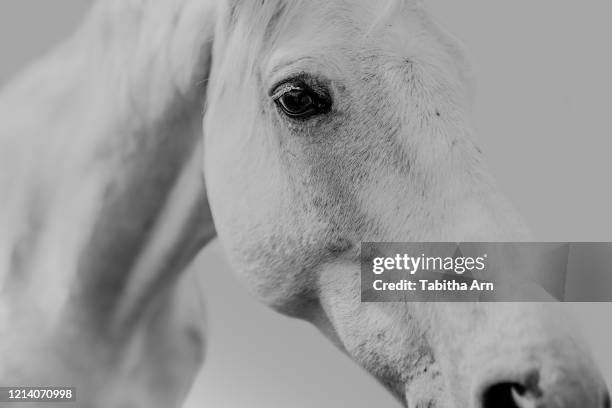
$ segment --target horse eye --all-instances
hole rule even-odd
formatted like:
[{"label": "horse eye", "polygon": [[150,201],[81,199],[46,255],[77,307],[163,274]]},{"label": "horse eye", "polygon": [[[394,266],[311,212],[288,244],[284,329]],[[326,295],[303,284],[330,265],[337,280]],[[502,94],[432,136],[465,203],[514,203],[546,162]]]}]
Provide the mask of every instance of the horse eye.
[{"label": "horse eye", "polygon": [[303,83],[287,83],[279,86],[273,93],[272,97],[277,105],[286,116],[296,119],[306,119],[311,117],[329,112],[331,104],[328,96],[319,94]]}]

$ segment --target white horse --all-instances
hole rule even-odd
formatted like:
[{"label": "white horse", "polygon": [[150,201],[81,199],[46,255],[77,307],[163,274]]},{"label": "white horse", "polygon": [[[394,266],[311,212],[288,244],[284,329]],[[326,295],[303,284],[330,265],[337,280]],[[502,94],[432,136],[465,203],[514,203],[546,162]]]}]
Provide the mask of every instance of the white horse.
[{"label": "white horse", "polygon": [[[79,406],[177,406],[197,368],[202,349],[199,307],[186,307],[199,296],[192,275],[177,276],[198,249],[215,235],[204,197],[193,171],[198,133],[204,132],[204,168],[208,198],[220,240],[244,283],[264,302],[280,312],[310,321],[409,407],[565,407],[606,408],[610,402],[597,369],[557,307],[541,304],[363,304],[359,295],[359,243],[363,241],[514,241],[529,238],[527,230],[492,182],[472,138],[470,69],[458,42],[435,25],[416,0],[325,0],[297,1],[281,0],[101,0],[77,35],[4,92],[0,155],[1,211],[0,266],[3,276],[1,381],[51,381],[78,385],[81,395]],[[200,109],[207,94],[203,128]]]}]

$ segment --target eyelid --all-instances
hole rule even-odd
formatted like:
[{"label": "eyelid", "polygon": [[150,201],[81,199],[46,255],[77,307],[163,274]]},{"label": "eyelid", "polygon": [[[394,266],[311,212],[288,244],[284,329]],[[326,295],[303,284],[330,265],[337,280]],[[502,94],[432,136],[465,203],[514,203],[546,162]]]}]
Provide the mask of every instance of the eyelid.
[{"label": "eyelid", "polygon": [[276,100],[283,96],[285,94],[292,91],[303,91],[305,88],[292,82],[286,82],[279,85],[278,85],[274,88],[273,89],[271,96],[274,100]]}]

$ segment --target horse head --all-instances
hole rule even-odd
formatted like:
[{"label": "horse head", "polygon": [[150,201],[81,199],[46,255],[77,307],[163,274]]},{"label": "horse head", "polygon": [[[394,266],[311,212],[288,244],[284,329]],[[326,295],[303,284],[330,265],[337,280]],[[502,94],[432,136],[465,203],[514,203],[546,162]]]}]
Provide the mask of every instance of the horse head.
[{"label": "horse head", "polygon": [[204,127],[204,170],[209,199],[219,238],[242,281],[262,301],[282,313],[310,321],[410,407],[603,407],[607,398],[601,377],[580,341],[575,337],[558,305],[526,303],[502,304],[414,303],[368,304],[360,302],[360,243],[366,241],[524,241],[531,235],[490,176],[475,138],[471,118],[473,87],[469,62],[460,43],[433,22],[419,1],[296,1],[268,0],[259,2],[227,1],[218,8]]}]

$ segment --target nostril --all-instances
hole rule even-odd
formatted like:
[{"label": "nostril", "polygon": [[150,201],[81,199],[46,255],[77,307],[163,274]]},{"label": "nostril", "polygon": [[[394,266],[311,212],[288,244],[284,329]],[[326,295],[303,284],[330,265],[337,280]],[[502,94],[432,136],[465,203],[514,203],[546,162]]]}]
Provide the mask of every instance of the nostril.
[{"label": "nostril", "polygon": [[525,398],[526,390],[524,386],[518,383],[506,382],[508,383],[500,383],[490,386],[484,393],[482,399],[482,408],[524,408],[524,405],[520,405],[523,398]]},{"label": "nostril", "polygon": [[539,372],[534,371],[525,376],[523,381],[508,381],[491,384],[484,388],[480,396],[481,408],[548,408],[553,407],[558,408],[565,407],[588,408],[593,407],[612,408],[611,396],[607,390],[602,394],[598,392],[594,395],[587,392],[588,388],[574,388],[575,383],[567,382],[557,383],[552,387],[548,387],[545,393],[541,386]]},{"label": "nostril", "polygon": [[510,381],[493,384],[486,389],[482,395],[482,402],[483,408],[528,408],[537,406],[537,403],[542,401],[543,394],[540,388],[540,374],[538,370],[533,370],[525,374],[523,381],[519,382]]}]

